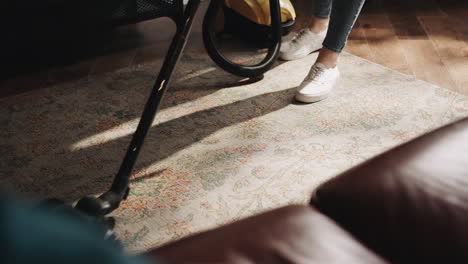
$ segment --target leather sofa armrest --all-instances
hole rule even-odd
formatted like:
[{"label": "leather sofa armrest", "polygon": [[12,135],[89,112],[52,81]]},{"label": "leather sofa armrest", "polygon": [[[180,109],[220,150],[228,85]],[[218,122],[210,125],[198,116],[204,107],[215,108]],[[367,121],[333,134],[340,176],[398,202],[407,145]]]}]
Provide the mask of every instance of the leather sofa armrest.
[{"label": "leather sofa armrest", "polygon": [[242,220],[220,228],[198,234],[150,251],[149,255],[172,264],[187,263],[239,264],[252,263],[263,264],[298,263],[310,264],[319,263],[387,263],[378,256],[360,244],[350,235],[325,216],[308,206],[288,206]]},{"label": "leather sofa armrest", "polygon": [[392,262],[401,263],[468,263],[468,118],[429,133],[389,151],[349,170],[320,186],[316,191],[310,203],[323,213],[333,219],[371,249]]}]

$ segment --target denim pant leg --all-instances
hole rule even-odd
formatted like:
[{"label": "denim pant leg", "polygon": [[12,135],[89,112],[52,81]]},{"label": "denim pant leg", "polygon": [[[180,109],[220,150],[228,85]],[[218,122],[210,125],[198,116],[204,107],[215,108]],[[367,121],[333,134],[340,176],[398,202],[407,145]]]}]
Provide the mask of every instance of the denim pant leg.
[{"label": "denim pant leg", "polygon": [[330,16],[331,11],[332,7],[332,1],[334,0],[314,0],[314,6],[313,4],[314,10],[314,15],[315,17],[324,19],[325,18],[329,18]]},{"label": "denim pant leg", "polygon": [[351,30],[361,10],[365,0],[315,0],[314,5],[314,15],[319,18],[325,18],[330,17],[330,20],[327,34],[323,44],[324,47],[332,51],[340,53],[344,48]]}]

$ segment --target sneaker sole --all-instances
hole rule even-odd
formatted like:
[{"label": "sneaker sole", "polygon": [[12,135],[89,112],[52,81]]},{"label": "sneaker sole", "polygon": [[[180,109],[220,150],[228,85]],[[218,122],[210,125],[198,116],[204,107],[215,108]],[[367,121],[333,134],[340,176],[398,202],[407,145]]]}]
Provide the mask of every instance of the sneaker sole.
[{"label": "sneaker sole", "polygon": [[303,103],[313,103],[321,101],[325,99],[329,96],[329,93],[326,94],[313,96],[308,96],[300,94],[296,94],[295,96],[295,100],[296,100]]},{"label": "sneaker sole", "polygon": [[289,61],[301,59],[313,53],[320,51],[321,48],[310,52],[310,53],[303,55],[293,55],[289,56],[284,54],[282,54],[280,52],[279,59],[286,61]]}]

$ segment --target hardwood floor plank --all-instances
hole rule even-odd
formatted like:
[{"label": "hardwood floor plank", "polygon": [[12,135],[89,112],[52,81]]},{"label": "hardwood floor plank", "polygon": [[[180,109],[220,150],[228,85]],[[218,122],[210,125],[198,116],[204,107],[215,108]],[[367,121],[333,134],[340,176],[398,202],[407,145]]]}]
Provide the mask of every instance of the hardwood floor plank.
[{"label": "hardwood floor plank", "polygon": [[361,13],[366,14],[384,14],[385,12],[384,5],[385,7],[385,1],[383,0],[367,0],[364,4]]},{"label": "hardwood floor plank", "polygon": [[443,61],[438,55],[436,50],[430,40],[399,40],[402,42],[407,59],[412,70],[417,78],[433,83],[442,87],[456,91],[457,87],[455,83],[452,79]]},{"label": "hardwood floor plank", "polygon": [[360,18],[368,44],[374,58],[373,61],[406,74],[413,74],[409,66],[401,45],[389,20],[386,15],[372,15],[362,14]]},{"label": "hardwood floor plank", "polygon": [[429,39],[426,33],[415,14],[405,14],[393,13],[389,12],[388,16],[391,23],[395,31],[395,33],[399,39]]},{"label": "hardwood floor plank", "polygon": [[407,1],[398,0],[394,1],[385,1],[385,10],[394,28],[396,35],[401,39],[429,39],[425,31],[421,25],[417,17],[419,10],[414,4],[413,1]]},{"label": "hardwood floor plank", "polygon": [[355,24],[353,29],[350,34],[347,44],[345,48],[345,51],[355,55],[366,59],[372,61],[376,60],[375,59],[366,38],[363,26],[359,19],[357,20]]},{"label": "hardwood floor plank", "polygon": [[425,16],[419,18],[430,38],[436,50],[447,68],[450,75],[456,84],[458,92],[468,94],[468,43],[463,40],[463,36],[461,32],[459,32],[448,17],[433,17]]},{"label": "hardwood floor plank", "polygon": [[455,29],[462,34],[463,40],[468,43],[468,25],[467,21],[468,15],[468,1],[458,0],[437,0],[437,2],[440,7],[447,15],[447,17],[450,21]]},{"label": "hardwood floor plank", "polygon": [[419,16],[447,16],[447,15],[440,7],[439,3],[435,0],[414,1],[410,1],[404,0],[408,3],[411,4],[416,15]]}]

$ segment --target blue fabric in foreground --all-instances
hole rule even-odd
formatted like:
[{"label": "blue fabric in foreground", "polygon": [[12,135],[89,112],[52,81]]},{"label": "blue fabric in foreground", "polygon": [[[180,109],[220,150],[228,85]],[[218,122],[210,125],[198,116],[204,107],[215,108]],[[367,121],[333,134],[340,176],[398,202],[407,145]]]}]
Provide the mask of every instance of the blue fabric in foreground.
[{"label": "blue fabric in foreground", "polygon": [[0,253],[0,263],[13,264],[88,264],[146,264],[151,262],[140,256],[126,256],[119,247],[113,243],[102,239],[100,227],[66,210],[52,210],[46,207],[34,206],[15,200],[2,198],[0,202]]}]

